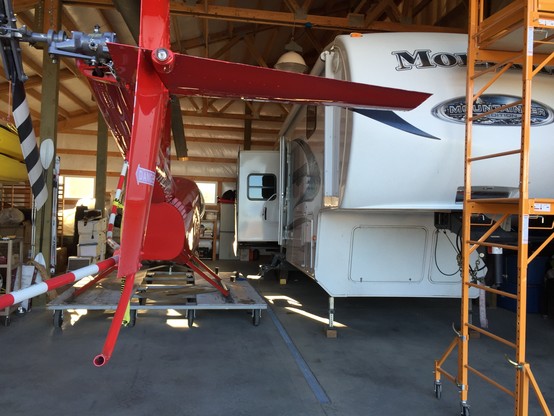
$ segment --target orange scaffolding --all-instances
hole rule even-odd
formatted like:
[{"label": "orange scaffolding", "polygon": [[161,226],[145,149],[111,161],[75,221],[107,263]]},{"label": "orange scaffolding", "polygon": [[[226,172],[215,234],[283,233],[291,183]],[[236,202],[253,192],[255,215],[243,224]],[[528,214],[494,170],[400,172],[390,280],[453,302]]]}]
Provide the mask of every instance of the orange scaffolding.
[{"label": "orange scaffolding", "polygon": [[[548,65],[554,65],[554,0],[516,0],[490,16],[486,16],[486,0],[470,0],[466,96],[466,136],[463,227],[461,324],[460,331],[440,359],[435,361],[435,395],[440,398],[442,387],[441,377],[445,378],[459,386],[462,416],[469,416],[468,391],[468,377],[470,372],[513,397],[516,416],[528,415],[530,385],[534,392],[544,415],[551,415],[526,357],[527,268],[529,264],[554,238],[554,232],[536,249],[530,254],[528,245],[529,219],[533,215],[554,216],[554,199],[540,198],[529,198],[529,154],[531,143],[531,101],[533,77]],[[517,303],[515,341],[504,339],[470,323],[469,291],[472,287],[515,299]],[[514,107],[521,108],[521,147],[493,154],[476,155],[472,153],[473,127],[480,119]],[[482,247],[499,247],[517,252],[517,294],[512,294],[478,284],[472,278],[469,261],[471,252]],[[472,166],[477,163],[484,164],[491,160],[519,155],[519,196],[515,198],[472,199]],[[515,368],[515,390],[510,390],[470,365],[468,359],[470,331],[489,337],[515,350],[515,358],[508,360]],[[480,99],[509,68],[521,68],[521,99],[515,98],[513,102],[486,112],[474,113],[474,106]],[[503,222],[513,216],[518,218],[518,231],[517,244],[496,244],[489,239]],[[479,239],[472,240],[472,218],[476,215],[486,215],[497,220]],[[458,356],[457,375],[450,374],[443,367],[445,360],[457,349]]]}]

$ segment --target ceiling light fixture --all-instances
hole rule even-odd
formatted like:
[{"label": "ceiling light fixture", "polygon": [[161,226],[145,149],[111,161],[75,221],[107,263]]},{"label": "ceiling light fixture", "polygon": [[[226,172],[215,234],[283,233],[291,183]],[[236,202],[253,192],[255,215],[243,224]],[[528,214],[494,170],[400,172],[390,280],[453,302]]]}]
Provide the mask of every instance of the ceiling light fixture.
[{"label": "ceiling light fixture", "polygon": [[302,47],[295,42],[293,37],[291,37],[290,42],[286,44],[284,48],[286,52],[280,57],[275,65],[275,68],[291,72],[304,73],[307,71],[308,67],[305,62],[304,58],[299,54],[303,52]]}]

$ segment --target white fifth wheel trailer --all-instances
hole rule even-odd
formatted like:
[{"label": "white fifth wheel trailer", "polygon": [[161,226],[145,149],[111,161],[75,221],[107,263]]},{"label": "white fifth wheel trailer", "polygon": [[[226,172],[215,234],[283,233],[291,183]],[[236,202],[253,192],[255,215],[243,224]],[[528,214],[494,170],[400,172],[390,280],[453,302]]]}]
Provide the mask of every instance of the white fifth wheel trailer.
[{"label": "white fifth wheel trailer", "polygon": [[[314,75],[431,93],[430,97],[417,108],[406,112],[298,106],[292,110],[281,131],[281,153],[278,242],[283,248],[286,261],[314,278],[331,297],[362,296],[405,297],[460,297],[461,278],[458,265],[461,202],[456,198],[463,181],[465,129],[465,87],[467,39],[466,35],[429,33],[390,33],[338,37],[325,51],[312,71]],[[529,196],[554,197],[554,112],[553,77],[546,73],[537,75],[534,82]],[[502,152],[519,147],[521,107],[516,106],[482,118],[474,124],[474,155]],[[518,156],[514,155],[472,167],[475,195],[512,196],[519,179]],[[479,114],[513,101],[521,95],[521,72],[514,68],[508,72],[486,92],[474,107],[473,114]],[[487,269],[477,253],[471,262],[479,277],[483,277]],[[510,237],[510,227],[506,225],[497,238]]]}]

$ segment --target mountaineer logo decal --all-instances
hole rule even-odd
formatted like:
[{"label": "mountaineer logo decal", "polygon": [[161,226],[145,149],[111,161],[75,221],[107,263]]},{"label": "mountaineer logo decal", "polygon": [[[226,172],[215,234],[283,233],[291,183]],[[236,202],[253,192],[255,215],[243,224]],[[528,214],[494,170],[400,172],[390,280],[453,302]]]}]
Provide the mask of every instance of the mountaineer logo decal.
[{"label": "mountaineer logo decal", "polygon": [[[520,103],[513,106],[505,108],[499,111],[480,117],[474,119],[474,124],[483,125],[506,126],[521,126],[522,104]],[[457,123],[465,123],[465,118],[466,106],[465,97],[459,97],[442,103],[433,108],[432,114],[440,119]],[[484,95],[473,105],[473,116],[478,116],[518,101],[519,97],[504,95]],[[547,106],[532,100],[531,111],[531,125],[538,126],[549,124],[554,121],[554,110]]]}]

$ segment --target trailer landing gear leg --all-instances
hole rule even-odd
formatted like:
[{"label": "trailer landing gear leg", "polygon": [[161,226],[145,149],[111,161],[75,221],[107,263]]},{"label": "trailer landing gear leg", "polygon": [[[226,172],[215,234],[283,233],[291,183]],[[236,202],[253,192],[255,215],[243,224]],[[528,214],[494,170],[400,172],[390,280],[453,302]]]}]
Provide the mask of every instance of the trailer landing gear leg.
[{"label": "trailer landing gear leg", "polygon": [[329,323],[326,329],[326,337],[329,338],[337,338],[337,331],[335,327],[334,326],[334,297],[329,297]]},{"label": "trailer landing gear leg", "polygon": [[288,276],[288,270],[286,270],[278,269],[279,277],[279,284],[281,285],[285,285],[287,284]]}]

